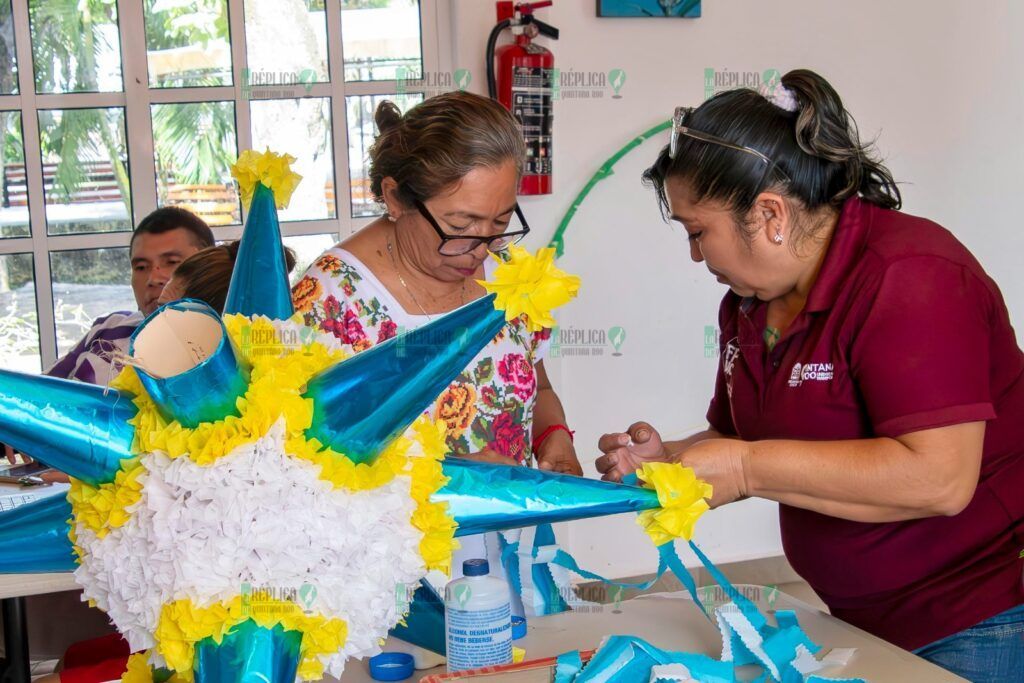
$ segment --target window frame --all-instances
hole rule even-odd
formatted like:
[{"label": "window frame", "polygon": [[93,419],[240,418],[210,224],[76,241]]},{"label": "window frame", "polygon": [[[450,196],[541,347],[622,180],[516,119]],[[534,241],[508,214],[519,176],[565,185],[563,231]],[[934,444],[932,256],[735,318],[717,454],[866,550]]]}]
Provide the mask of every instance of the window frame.
[{"label": "window frame", "polygon": [[[40,354],[43,370],[58,360],[50,256],[54,252],[128,247],[132,232],[108,232],[48,235],[40,149],[38,111],[48,109],[119,107],[125,110],[133,226],[157,207],[157,184],[150,104],[220,101],[234,101],[238,151],[252,148],[250,100],[328,98],[330,102],[334,173],[335,218],[281,222],[283,237],[328,234],[338,237],[358,231],[376,217],[352,217],[346,96],[398,94],[397,80],[344,82],[341,0],[325,0],[329,82],[290,86],[274,86],[273,98],[254,87],[245,97],[241,77],[247,66],[244,0],[227,0],[233,80],[233,86],[150,88],[142,0],[116,0],[124,92],[36,94],[35,75],[30,34],[28,0],[11,0],[18,75],[18,94],[0,96],[0,111],[21,111],[31,236],[0,239],[0,255],[30,253],[33,261]],[[451,0],[419,0],[423,72],[443,72],[452,70]],[[217,240],[233,240],[241,237],[242,225],[214,227]],[[424,92],[403,83],[403,93]],[[242,224],[248,215],[243,207]]]}]

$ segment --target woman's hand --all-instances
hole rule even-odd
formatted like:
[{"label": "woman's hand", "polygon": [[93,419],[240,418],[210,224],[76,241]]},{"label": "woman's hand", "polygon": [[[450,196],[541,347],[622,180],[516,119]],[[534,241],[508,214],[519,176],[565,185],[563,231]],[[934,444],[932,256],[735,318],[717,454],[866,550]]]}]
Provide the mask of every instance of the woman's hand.
[{"label": "woman's hand", "polygon": [[583,472],[575,451],[571,437],[566,431],[558,430],[549,434],[542,442],[536,455],[538,469],[561,474],[567,474],[582,476]]},{"label": "woman's hand", "polygon": [[644,462],[667,462],[676,460],[667,451],[658,432],[646,422],[639,422],[630,426],[626,433],[605,434],[599,441],[599,449],[605,454],[598,458],[595,464],[603,480],[620,482],[623,477],[636,472]]},{"label": "woman's hand", "polygon": [[513,459],[503,455],[491,449],[485,448],[478,452],[462,455],[455,455],[455,457],[484,463],[506,465],[517,465],[518,463]]},{"label": "woman's hand", "polygon": [[680,454],[679,459],[680,464],[693,469],[696,476],[712,485],[714,492],[708,504],[713,508],[742,499],[748,495],[745,464],[749,453],[749,446],[746,442],[736,439],[721,438],[702,440],[691,446]]}]

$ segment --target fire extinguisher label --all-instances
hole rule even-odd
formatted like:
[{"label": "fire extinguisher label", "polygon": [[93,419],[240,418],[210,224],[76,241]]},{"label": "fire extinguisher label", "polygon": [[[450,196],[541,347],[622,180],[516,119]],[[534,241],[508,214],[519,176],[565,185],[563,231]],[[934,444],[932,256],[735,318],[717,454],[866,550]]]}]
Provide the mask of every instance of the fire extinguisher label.
[{"label": "fire extinguisher label", "polygon": [[527,149],[527,156],[524,175],[550,175],[552,171],[552,146],[553,112],[552,99],[554,70],[549,68],[520,66],[516,66],[513,71],[512,86],[512,113],[521,124]]}]

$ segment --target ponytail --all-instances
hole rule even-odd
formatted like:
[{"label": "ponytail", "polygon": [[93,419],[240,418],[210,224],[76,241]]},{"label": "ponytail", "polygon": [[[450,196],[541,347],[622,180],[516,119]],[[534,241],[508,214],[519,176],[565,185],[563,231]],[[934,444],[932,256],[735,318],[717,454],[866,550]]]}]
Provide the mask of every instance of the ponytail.
[{"label": "ponytail", "polygon": [[901,194],[890,171],[875,158],[870,143],[861,143],[856,123],[844,106],[838,94],[828,81],[810,70],[801,69],[788,72],[781,80],[782,86],[793,93],[797,101],[797,117],[794,130],[797,144],[806,154],[841,165],[843,172],[839,174],[841,185],[828,200],[831,205],[839,206],[849,197],[858,195],[867,201],[884,208],[899,209],[902,204]]}]

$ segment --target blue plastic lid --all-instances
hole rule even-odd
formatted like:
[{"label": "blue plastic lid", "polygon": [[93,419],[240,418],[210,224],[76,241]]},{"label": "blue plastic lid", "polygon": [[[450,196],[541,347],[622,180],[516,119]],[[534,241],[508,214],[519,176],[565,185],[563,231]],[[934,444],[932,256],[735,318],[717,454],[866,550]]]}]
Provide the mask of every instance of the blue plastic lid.
[{"label": "blue plastic lid", "polygon": [[489,575],[489,564],[487,559],[470,559],[463,562],[463,575],[468,577]]},{"label": "blue plastic lid", "polygon": [[370,676],[375,680],[382,681],[400,681],[411,677],[414,673],[414,659],[411,654],[400,652],[386,652],[373,657],[369,661]]},{"label": "blue plastic lid", "polygon": [[511,619],[512,640],[517,640],[527,635],[527,621],[525,617],[513,615]]}]

